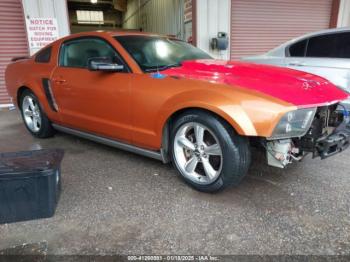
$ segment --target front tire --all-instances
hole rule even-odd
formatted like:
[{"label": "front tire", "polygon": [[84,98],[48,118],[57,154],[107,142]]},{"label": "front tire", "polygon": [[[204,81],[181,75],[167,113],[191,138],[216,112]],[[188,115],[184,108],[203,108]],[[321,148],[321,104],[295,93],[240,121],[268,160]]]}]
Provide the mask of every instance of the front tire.
[{"label": "front tire", "polygon": [[197,110],[191,110],[177,117],[172,126],[171,135],[170,151],[173,163],[185,181],[197,190],[205,192],[214,192],[219,191],[231,185],[238,185],[246,174],[250,166],[251,156],[249,143],[248,139],[237,134],[233,128],[227,123],[213,114]]},{"label": "front tire", "polygon": [[43,110],[40,104],[38,98],[34,94],[34,93],[29,90],[25,90],[22,94],[20,100],[20,106],[22,118],[27,129],[33,136],[40,138],[45,138],[52,137],[55,132],[52,126],[50,121]]}]

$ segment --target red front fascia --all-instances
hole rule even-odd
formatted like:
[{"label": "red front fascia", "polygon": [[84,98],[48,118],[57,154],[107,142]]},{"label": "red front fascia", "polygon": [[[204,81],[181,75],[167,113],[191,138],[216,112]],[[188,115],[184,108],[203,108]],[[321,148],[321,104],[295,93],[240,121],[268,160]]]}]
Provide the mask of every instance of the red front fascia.
[{"label": "red front fascia", "polygon": [[349,95],[345,92],[321,77],[300,71],[285,68],[232,61],[210,60],[198,60],[194,61],[187,61],[183,62],[182,67],[174,68],[161,72],[168,75],[181,76],[187,78],[227,84],[233,87],[240,86],[238,87],[254,90],[279,99],[299,107],[312,107],[336,103],[347,99]]}]

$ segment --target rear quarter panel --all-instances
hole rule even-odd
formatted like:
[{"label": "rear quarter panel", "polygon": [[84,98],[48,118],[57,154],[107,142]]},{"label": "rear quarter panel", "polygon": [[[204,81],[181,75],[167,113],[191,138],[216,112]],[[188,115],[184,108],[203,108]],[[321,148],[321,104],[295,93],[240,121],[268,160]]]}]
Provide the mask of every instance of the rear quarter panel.
[{"label": "rear quarter panel", "polygon": [[26,60],[22,60],[14,62],[8,65],[5,71],[5,80],[6,86],[8,93],[16,103],[17,100],[17,92],[18,88],[22,86],[25,81],[26,75],[25,71],[26,72],[30,67],[30,63],[31,65],[30,59],[24,59]]},{"label": "rear quarter panel", "polygon": [[24,87],[30,89],[38,98],[42,107],[51,120],[59,122],[59,118],[58,114],[51,110],[44,92],[42,81],[43,78],[50,78],[52,72],[56,66],[57,56],[57,48],[55,44],[52,49],[52,53],[51,58],[49,63],[38,63],[34,61],[35,57],[34,56],[29,59],[19,61],[9,64],[5,72],[5,77],[6,85],[8,92],[13,99],[13,100],[18,106],[20,102],[20,97],[18,97],[18,90]]}]

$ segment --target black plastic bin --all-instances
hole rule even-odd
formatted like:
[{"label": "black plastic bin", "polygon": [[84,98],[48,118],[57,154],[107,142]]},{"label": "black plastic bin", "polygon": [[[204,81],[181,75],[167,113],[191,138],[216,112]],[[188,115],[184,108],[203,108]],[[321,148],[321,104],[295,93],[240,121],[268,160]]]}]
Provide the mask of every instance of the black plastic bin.
[{"label": "black plastic bin", "polygon": [[58,149],[49,149],[47,150],[42,150],[7,153],[0,153],[0,224],[50,217],[54,215],[60,194],[61,188],[61,182],[60,165],[65,151]]}]

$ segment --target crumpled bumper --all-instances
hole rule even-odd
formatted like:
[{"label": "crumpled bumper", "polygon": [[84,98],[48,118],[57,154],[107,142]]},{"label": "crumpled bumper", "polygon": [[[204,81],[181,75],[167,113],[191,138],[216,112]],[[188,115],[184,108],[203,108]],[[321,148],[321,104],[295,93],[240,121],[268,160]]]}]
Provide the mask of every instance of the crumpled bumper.
[{"label": "crumpled bumper", "polygon": [[346,121],[344,121],[340,126],[335,129],[333,133],[317,142],[314,154],[314,158],[319,156],[322,158],[320,159],[325,159],[343,151],[347,149],[350,145],[350,124]]}]

